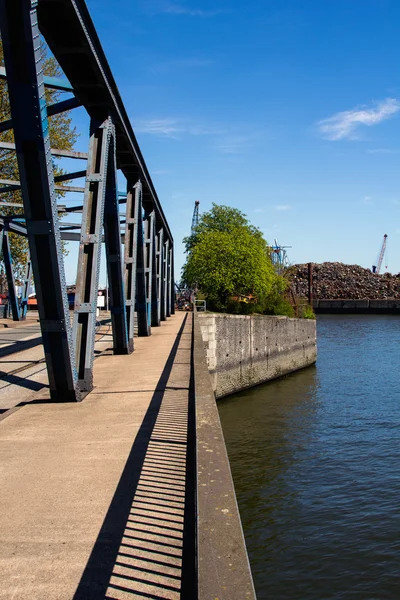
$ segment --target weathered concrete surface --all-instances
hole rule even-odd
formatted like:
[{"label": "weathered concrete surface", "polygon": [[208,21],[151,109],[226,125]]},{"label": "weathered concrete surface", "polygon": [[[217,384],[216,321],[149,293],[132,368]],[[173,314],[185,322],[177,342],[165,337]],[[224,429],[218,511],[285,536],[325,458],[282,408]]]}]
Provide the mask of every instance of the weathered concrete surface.
[{"label": "weathered concrete surface", "polygon": [[197,533],[198,555],[198,600],[254,600],[255,594],[236,498],[231,472],[218,412],[205,357],[198,316],[194,312],[194,344],[193,348],[195,369],[196,423],[197,433],[197,508],[198,514]]},{"label": "weathered concrete surface", "polygon": [[[186,315],[179,313],[153,331],[152,338],[137,338],[134,355],[127,356],[101,356],[94,364],[96,389],[80,404],[49,404],[47,388],[30,392],[31,403],[19,408],[0,422],[0,598],[10,600],[56,600],[102,598],[177,598],[193,584],[193,561],[190,553],[184,553],[192,544],[187,541],[185,504],[188,493],[186,467],[191,341],[191,317],[182,326]],[[9,393],[19,391],[16,383],[9,388]]]},{"label": "weathered concrete surface", "polygon": [[313,364],[316,360],[316,322],[312,320],[270,316],[251,316],[198,313],[209,369],[216,397],[219,398],[252,386],[262,383]]}]

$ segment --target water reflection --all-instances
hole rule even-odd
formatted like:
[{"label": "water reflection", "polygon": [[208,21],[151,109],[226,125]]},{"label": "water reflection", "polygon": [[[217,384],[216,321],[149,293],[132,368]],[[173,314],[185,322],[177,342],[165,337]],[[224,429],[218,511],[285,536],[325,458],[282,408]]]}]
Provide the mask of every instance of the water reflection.
[{"label": "water reflection", "polygon": [[400,577],[398,569],[400,554],[398,501],[400,490],[400,418],[398,381],[400,328],[400,319],[393,317],[322,317],[318,322],[318,366],[220,401],[219,406],[256,586],[259,599],[392,598],[400,598]]}]

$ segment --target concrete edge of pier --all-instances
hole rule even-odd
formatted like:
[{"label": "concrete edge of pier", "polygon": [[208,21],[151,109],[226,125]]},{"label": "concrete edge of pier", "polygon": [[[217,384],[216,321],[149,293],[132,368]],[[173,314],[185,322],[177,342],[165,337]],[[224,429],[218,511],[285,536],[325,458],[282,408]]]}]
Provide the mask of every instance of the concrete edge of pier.
[{"label": "concrete edge of pier", "polygon": [[198,596],[199,600],[214,598],[221,600],[255,599],[256,597],[229,462],[221,425],[205,354],[198,316],[195,310],[193,316],[193,352],[195,401],[196,437],[197,492],[197,544]]}]

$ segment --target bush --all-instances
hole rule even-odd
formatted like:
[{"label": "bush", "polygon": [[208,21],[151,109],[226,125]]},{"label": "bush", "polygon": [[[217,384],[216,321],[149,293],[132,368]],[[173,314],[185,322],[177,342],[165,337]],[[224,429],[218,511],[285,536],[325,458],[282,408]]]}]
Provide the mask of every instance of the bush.
[{"label": "bush", "polygon": [[311,305],[307,304],[308,305],[303,305],[299,306],[299,316],[300,318],[309,319],[316,319],[316,316]]}]

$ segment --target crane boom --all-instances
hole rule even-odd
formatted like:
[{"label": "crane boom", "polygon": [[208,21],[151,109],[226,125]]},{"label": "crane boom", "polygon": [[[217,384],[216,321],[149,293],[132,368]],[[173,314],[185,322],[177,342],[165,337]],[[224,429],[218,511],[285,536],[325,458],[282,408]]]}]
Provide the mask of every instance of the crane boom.
[{"label": "crane boom", "polygon": [[374,265],[373,264],[372,271],[374,273],[378,273],[379,275],[382,264],[384,256],[386,250],[387,240],[387,234],[384,234],[383,242],[382,245],[376,266]]}]

